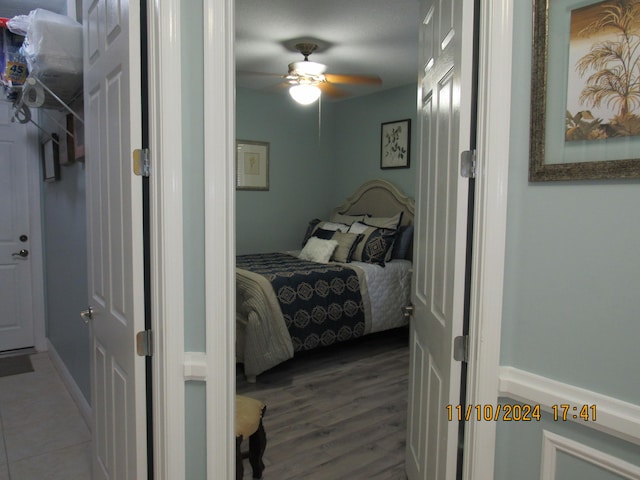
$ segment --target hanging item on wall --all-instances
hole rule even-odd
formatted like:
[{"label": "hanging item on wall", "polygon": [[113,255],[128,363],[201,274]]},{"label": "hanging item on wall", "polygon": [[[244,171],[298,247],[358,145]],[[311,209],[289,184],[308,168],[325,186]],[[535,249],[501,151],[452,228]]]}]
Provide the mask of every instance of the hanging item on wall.
[{"label": "hanging item on wall", "polygon": [[60,179],[59,156],[59,137],[56,133],[52,133],[50,138],[44,141],[42,145],[42,154],[43,180],[46,182],[53,182]]},{"label": "hanging item on wall", "polygon": [[243,140],[237,140],[236,149],[236,190],[269,190],[269,143]]},{"label": "hanging item on wall", "polygon": [[79,118],[84,118],[83,105],[81,102],[80,106],[74,109],[75,115],[70,115],[67,120],[71,122],[71,128],[67,128],[73,133],[73,148],[74,160],[80,162],[85,162],[85,151],[84,128],[84,122]]},{"label": "hanging item on wall", "polygon": [[405,168],[409,168],[410,156],[410,119],[406,119],[397,121],[384,123],[381,126],[381,142],[380,169]]},{"label": "hanging item on wall", "polygon": [[580,2],[576,0],[534,0],[529,177],[530,181],[560,181],[593,180],[616,178],[640,178],[640,112],[637,87],[640,77],[637,66],[640,61],[640,37],[637,33],[640,17],[637,2]]},{"label": "hanging item on wall", "polygon": [[75,160],[73,157],[73,139],[70,133],[68,125],[69,125],[68,118],[66,120],[66,129],[62,128],[59,134],[59,164],[63,166],[68,166],[73,164]]}]

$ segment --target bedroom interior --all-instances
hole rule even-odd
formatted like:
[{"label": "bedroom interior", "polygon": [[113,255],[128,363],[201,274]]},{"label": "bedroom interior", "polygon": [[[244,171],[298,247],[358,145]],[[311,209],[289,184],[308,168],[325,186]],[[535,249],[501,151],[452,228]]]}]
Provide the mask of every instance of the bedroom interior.
[{"label": "bedroom interior", "polygon": [[[507,120],[494,116],[492,140],[509,152],[493,148],[507,168],[494,184],[508,206],[505,250],[492,258],[500,271],[504,259],[504,277],[487,285],[504,286],[504,295],[489,308],[502,320],[502,331],[490,348],[499,349],[500,402],[552,405],[571,399],[580,404],[598,404],[598,422],[555,421],[545,413],[540,423],[498,422],[496,438],[481,443],[492,454],[484,456],[487,465],[495,466],[495,479],[614,478],[621,464],[632,465],[624,478],[639,478],[640,384],[629,380],[637,377],[639,321],[637,241],[640,231],[639,211],[627,207],[640,202],[638,180],[606,180],[591,182],[528,183],[531,46],[531,2],[497,2],[491,21],[507,27],[496,35],[495,49],[506,64],[491,84],[498,100],[492,104]],[[260,243],[269,251],[290,243],[298,249],[312,210],[327,214],[366,179],[384,176],[408,194],[413,189],[414,157],[410,169],[379,170],[380,123],[407,118],[414,109],[415,95],[408,83],[389,90],[322,104],[322,128],[318,128],[318,103],[306,108],[295,105],[285,93],[281,98],[240,86],[238,90],[238,120],[244,108],[241,139],[270,141],[278,150],[269,192],[237,192],[238,211],[249,212],[246,221],[238,217],[238,247],[249,253]],[[376,335],[361,339],[367,354],[359,358],[369,366],[381,359],[378,370],[384,373],[386,390],[359,374],[356,348],[337,348],[344,354],[350,389],[334,381],[335,370],[323,371],[323,355],[333,355],[332,346],[309,354],[265,372],[262,378],[271,433],[292,443],[271,441],[268,451],[282,454],[272,462],[290,463],[289,445],[307,444],[308,455],[295,457],[296,468],[316,468],[328,450],[344,455],[339,465],[356,467],[363,457],[349,456],[352,438],[389,448],[404,439],[405,429],[398,415],[398,436],[378,426],[394,422],[392,408],[402,411],[407,396],[390,397],[405,388],[399,376],[405,368],[385,350],[407,342],[386,337],[375,347]],[[78,168],[63,169],[62,181],[46,184],[43,189],[47,303],[47,339],[59,354],[58,365],[65,365],[78,397],[89,397],[86,328],[76,313],[86,306],[86,285],[57,281],[56,273],[62,271],[68,279],[78,280],[68,267],[83,270],[84,206],[84,176]],[[201,181],[201,172],[185,164],[185,266],[193,276],[185,278],[185,352],[205,352],[205,327],[199,281],[204,276],[201,248],[190,248],[201,237],[200,190],[190,185]],[[175,410],[184,421],[186,440],[178,442],[170,457],[186,457],[187,478],[206,478],[207,464],[222,466],[204,446],[207,391],[202,380],[185,382],[185,405]],[[280,409],[280,420],[269,393],[295,405],[327,407],[332,418],[312,418],[329,428],[351,417],[353,428],[337,440],[321,428],[312,431],[305,415]],[[371,478],[405,478],[400,464]],[[200,2],[181,2],[194,10],[191,24],[202,18]],[[254,389],[238,371],[238,391]],[[386,402],[375,417],[370,416],[374,399]],[[371,449],[378,462],[389,456],[384,449]],[[274,70],[284,73],[294,51]],[[34,0],[4,0],[1,5],[26,4]],[[182,126],[188,141],[193,126],[183,119]],[[557,471],[551,471],[543,461],[557,459]],[[323,60],[334,71],[349,72],[339,65]],[[57,292],[80,298],[77,306]],[[183,25],[184,38],[199,38]],[[41,0],[49,5],[73,3],[59,0]],[[27,462],[42,469],[48,465],[41,460]],[[392,58],[390,52],[378,50],[379,57]],[[53,398],[50,384],[42,397]],[[8,466],[0,462],[0,478]],[[290,427],[294,420],[300,428],[297,433]],[[264,475],[277,471],[272,463]],[[296,366],[295,371],[281,371],[287,366]],[[363,394],[377,391],[377,399]],[[353,478],[366,477],[360,470]],[[266,51],[254,48],[258,57]]]},{"label": "bedroom interior", "polygon": [[[345,202],[364,182],[379,179],[412,204],[415,179],[413,164],[408,161],[408,168],[380,169],[381,124],[409,118],[415,130],[416,104],[415,66],[417,55],[417,2],[405,1],[391,9],[384,3],[374,6],[354,2],[342,19],[335,18],[341,2],[332,2],[305,15],[287,1],[268,12],[252,10],[256,5],[237,1],[236,54],[236,139],[269,143],[268,190],[236,190],[236,255],[300,250],[308,224],[314,218],[329,220],[334,209]],[[292,479],[315,474],[322,478],[351,473],[355,477],[377,473],[383,478],[395,478],[403,473],[407,391],[408,347],[406,329],[398,328],[310,351],[295,352],[293,361],[285,361],[291,352],[268,358],[266,371],[256,367],[249,375],[246,364],[238,363],[237,393],[252,396],[267,404],[264,422],[268,440],[265,456],[265,475]],[[383,85],[338,85],[345,96],[337,100],[323,95],[319,101],[306,106],[296,104],[281,85],[288,63],[300,60],[291,45],[297,40],[313,39],[321,45],[310,59],[327,65],[329,73],[380,75]],[[304,452],[318,447],[328,451],[326,457],[299,461]],[[357,29],[347,27],[353,16],[376,11],[371,20],[364,18]],[[237,295],[239,322],[245,324],[248,313],[243,310],[244,298],[240,290]],[[372,35],[369,22],[386,22],[386,34]],[[237,357],[244,357],[244,328],[238,328]],[[392,216],[397,211],[384,210],[386,201],[377,203],[378,215]],[[415,132],[411,132],[410,151],[415,152]],[[399,322],[404,323],[398,304]],[[251,472],[246,464],[245,479]],[[259,344],[261,333],[254,332]]]}]

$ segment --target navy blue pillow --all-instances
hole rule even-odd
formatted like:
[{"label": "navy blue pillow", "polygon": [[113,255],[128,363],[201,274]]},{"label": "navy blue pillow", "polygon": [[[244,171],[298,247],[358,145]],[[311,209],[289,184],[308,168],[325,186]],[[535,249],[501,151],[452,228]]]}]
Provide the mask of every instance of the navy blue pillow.
[{"label": "navy blue pillow", "polygon": [[391,257],[393,259],[407,259],[410,255],[413,241],[414,225],[408,225],[406,226],[401,226],[398,231],[393,247]]},{"label": "navy blue pillow", "polygon": [[358,246],[353,256],[353,260],[368,263],[376,264],[384,266],[387,255],[391,250],[396,236],[396,230],[372,227],[368,227],[363,233],[364,237]]},{"label": "navy blue pillow", "polygon": [[312,236],[314,228],[321,222],[321,220],[317,218],[312,220],[311,220],[308,225],[302,244],[302,246],[306,245],[308,239]]},{"label": "navy blue pillow", "polygon": [[321,228],[317,228],[313,233],[312,237],[313,236],[323,239],[328,240],[332,239],[332,238],[335,233],[335,231],[323,229]]}]

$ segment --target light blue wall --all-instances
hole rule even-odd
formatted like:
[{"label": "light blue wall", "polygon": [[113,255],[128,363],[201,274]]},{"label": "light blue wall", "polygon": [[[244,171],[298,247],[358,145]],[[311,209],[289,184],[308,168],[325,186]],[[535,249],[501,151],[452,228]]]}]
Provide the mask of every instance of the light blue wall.
[{"label": "light blue wall", "polygon": [[43,242],[45,269],[46,322],[47,336],[87,401],[90,405],[89,336],[88,326],[83,323],[79,315],[80,311],[86,310],[88,301],[87,276],[86,223],[85,190],[85,169],[83,163],[76,163],[69,166],[62,166],[60,181],[42,184]]},{"label": "light blue wall", "polygon": [[[527,182],[528,159],[531,15],[531,4],[518,2],[514,6],[513,78],[510,167],[509,178],[506,261],[501,351],[501,363],[640,405],[640,383],[638,373],[640,357],[637,341],[640,336],[640,296],[637,291],[640,280],[640,256],[637,251],[640,228],[640,182],[636,180],[532,183]],[[511,474],[530,470],[526,464],[530,450],[522,447],[540,442],[540,430],[530,426],[505,425],[498,429],[497,472],[511,471],[495,478],[516,478]],[[640,464],[640,456],[636,448],[634,461]],[[572,468],[567,462],[562,468]]]},{"label": "light blue wall", "polygon": [[324,104],[322,108],[322,125],[319,131],[317,104],[303,107],[297,104],[287,95],[265,94],[238,88],[236,100],[236,138],[244,140],[269,142],[269,191],[236,191],[236,246],[238,254],[255,253],[296,249],[300,248],[307,224],[312,218],[325,216],[330,207],[329,181],[331,177],[332,105]]},{"label": "light blue wall", "polygon": [[[336,106],[336,114],[334,118],[335,139],[332,147],[334,164],[331,181],[334,186],[333,193],[335,199],[343,199],[350,195],[363,181],[376,178],[382,178],[392,182],[408,195],[413,197],[415,188],[415,170],[417,150],[417,123],[416,119],[417,103],[417,86],[412,84],[370,95],[339,102]],[[411,119],[410,168],[381,170],[380,165],[380,148],[381,124],[404,119]]]},{"label": "light blue wall", "polygon": [[[193,81],[182,92],[182,116],[181,120],[183,141],[183,233],[184,289],[184,319],[185,351],[204,352],[206,348],[205,340],[206,330],[205,310],[204,237],[204,131],[203,127],[204,113],[202,100],[204,89],[202,82]],[[206,480],[206,435],[203,429],[206,422],[206,388],[202,382],[185,382],[185,445],[186,451],[185,480]],[[203,78],[204,44],[202,16],[203,6],[201,0],[187,2],[181,2],[182,62],[182,71],[189,72],[190,78],[197,79]]]},{"label": "light blue wall", "polygon": [[384,178],[393,182],[408,194],[413,195],[415,178],[413,166],[408,169],[380,170],[380,123],[410,118],[412,122],[412,143],[411,152],[415,155],[415,130],[416,88],[412,85],[353,99],[322,103],[322,128],[318,131],[318,104],[307,107],[298,106],[286,95],[263,94],[245,89],[238,89],[236,103],[238,139],[270,142],[270,191],[238,191],[236,195],[236,229],[238,254],[263,252],[299,248],[308,221],[316,217],[325,219],[331,209],[340,203],[365,181],[375,178]]},{"label": "light blue wall", "polygon": [[[570,421],[554,421],[551,415],[543,412],[540,421],[522,422],[499,422],[497,426],[497,436],[496,451],[499,453],[494,474],[495,480],[540,480],[540,476],[543,432],[545,430],[573,440],[629,463],[640,465],[640,460],[637,446],[594,430],[585,422],[577,423]],[[588,462],[565,454],[559,457],[556,474],[557,480],[607,480],[617,477]],[[513,400],[501,398],[500,402],[504,404],[515,404]]]}]

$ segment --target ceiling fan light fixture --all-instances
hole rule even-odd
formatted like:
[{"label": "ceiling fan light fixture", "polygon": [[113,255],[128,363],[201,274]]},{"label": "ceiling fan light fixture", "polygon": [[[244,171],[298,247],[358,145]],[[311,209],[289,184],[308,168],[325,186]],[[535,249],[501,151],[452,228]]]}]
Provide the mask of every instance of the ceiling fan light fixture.
[{"label": "ceiling fan light fixture", "polygon": [[307,76],[319,76],[323,74],[326,70],[326,65],[315,62],[306,60],[302,61],[293,62],[289,64],[289,72]]},{"label": "ceiling fan light fixture", "polygon": [[319,99],[321,92],[320,88],[314,85],[303,84],[301,85],[294,85],[289,88],[289,92],[292,98],[298,103],[302,105],[308,105],[313,103]]}]

